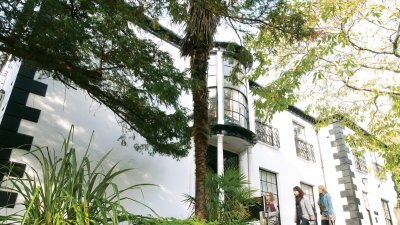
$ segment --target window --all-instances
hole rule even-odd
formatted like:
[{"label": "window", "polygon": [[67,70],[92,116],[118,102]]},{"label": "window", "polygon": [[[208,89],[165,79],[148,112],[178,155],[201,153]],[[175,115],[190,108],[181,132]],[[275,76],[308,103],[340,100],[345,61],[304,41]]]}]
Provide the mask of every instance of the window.
[{"label": "window", "polygon": [[305,130],[304,126],[301,125],[296,122],[293,122],[294,131],[295,137],[296,138],[300,139],[304,141],[306,140],[305,134]]},{"label": "window", "polygon": [[307,198],[311,204],[312,205],[314,206],[314,210],[315,208],[315,202],[313,190],[313,186],[303,183],[300,183],[300,186],[304,193],[304,198]]},{"label": "window", "polygon": [[224,97],[224,106],[225,122],[241,126],[245,128],[248,128],[248,114],[247,99],[245,95],[237,90],[230,88],[225,88],[224,91],[225,96]]},{"label": "window", "polygon": [[372,165],[376,178],[377,178],[383,182],[384,181],[386,181],[386,174],[381,163],[378,162],[378,158],[376,153],[374,152],[370,152],[371,157],[372,161]]},{"label": "window", "polygon": [[261,120],[256,120],[256,131],[257,139],[260,141],[279,148],[280,146],[279,133],[277,129],[268,124],[266,124],[260,121]]},{"label": "window", "polygon": [[239,65],[237,60],[225,55],[223,58],[223,65],[224,87],[224,109],[225,123],[228,124],[238,125],[248,129],[248,113],[247,90],[247,85],[242,80],[243,74],[239,71],[234,74],[238,76],[232,76],[232,71],[237,68]]},{"label": "window", "polygon": [[[244,94],[247,95],[247,86],[245,82],[243,80],[243,74],[240,70],[240,65],[239,65],[237,60],[233,59],[234,58],[224,56],[223,61],[223,73],[225,82],[224,85],[226,87],[230,87],[238,90]],[[235,76],[232,75],[232,73],[235,69]]]},{"label": "window", "polygon": [[373,167],[375,174],[376,177],[382,181],[385,181],[386,179],[386,174],[384,174],[383,168],[384,167],[376,162],[373,162]]},{"label": "window", "polygon": [[208,96],[209,94],[208,103],[208,116],[209,122],[213,121],[213,119],[216,123],[217,113],[217,88],[215,87],[211,87],[213,88],[208,88]]},{"label": "window", "polygon": [[215,86],[217,85],[216,78],[217,71],[215,70],[217,69],[216,64],[216,56],[217,55],[213,54],[209,56],[208,64],[207,77],[207,85],[208,87]]},{"label": "window", "polygon": [[314,152],[313,147],[312,145],[306,142],[305,130],[304,126],[301,125],[296,122],[293,121],[294,133],[295,137],[296,155],[308,161],[316,162],[315,161],[315,156]]},{"label": "window", "polygon": [[363,198],[365,206],[367,212],[369,217],[370,225],[373,225],[372,218],[371,214],[370,209],[368,198],[368,194],[365,192],[363,192]]},{"label": "window", "polygon": [[[216,173],[218,172],[218,161],[217,157],[218,152],[217,147],[210,145],[209,145],[207,150],[206,159],[206,165]],[[224,170],[228,168],[239,168],[239,158],[238,154],[225,150],[223,150],[223,160]]]},{"label": "window", "polygon": [[366,172],[364,173],[368,172],[367,166],[366,164],[366,160],[364,156],[363,155],[359,155],[355,154],[354,153],[355,165],[356,170],[357,170],[361,172]]},{"label": "window", "polygon": [[393,223],[391,219],[390,211],[389,210],[388,201],[386,201],[382,199],[381,201],[383,209],[386,225],[393,225]]},{"label": "window", "polygon": [[267,192],[271,192],[274,196],[275,201],[277,205],[279,205],[278,196],[277,176],[277,174],[272,172],[260,169],[260,180],[261,194],[264,195],[266,191]]}]

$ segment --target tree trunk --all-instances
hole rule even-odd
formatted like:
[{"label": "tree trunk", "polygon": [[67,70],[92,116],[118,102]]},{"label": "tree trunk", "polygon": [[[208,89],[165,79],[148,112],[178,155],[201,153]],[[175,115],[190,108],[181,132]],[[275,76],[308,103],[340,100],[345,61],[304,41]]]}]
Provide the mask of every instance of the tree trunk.
[{"label": "tree trunk", "polygon": [[193,135],[195,146],[195,161],[196,169],[195,174],[196,178],[195,195],[195,214],[198,218],[207,219],[206,201],[205,194],[205,189],[206,155],[208,144],[209,129],[208,126],[208,102],[207,79],[207,75],[206,73],[208,65],[208,51],[201,52],[195,52],[191,57],[191,71],[193,82],[192,89],[194,113]]},{"label": "tree trunk", "polygon": [[197,218],[205,220],[208,218],[207,214],[205,190],[206,154],[208,143],[209,130],[208,125],[208,102],[207,79],[208,57],[213,46],[213,41],[219,17],[207,8],[207,1],[202,1],[192,0],[190,2],[189,17],[186,25],[185,36],[182,41],[181,51],[182,55],[191,57],[190,66],[192,82],[193,108],[194,108],[193,117],[193,133],[195,153],[195,163],[196,167],[195,176],[196,181],[195,184],[195,214]]}]

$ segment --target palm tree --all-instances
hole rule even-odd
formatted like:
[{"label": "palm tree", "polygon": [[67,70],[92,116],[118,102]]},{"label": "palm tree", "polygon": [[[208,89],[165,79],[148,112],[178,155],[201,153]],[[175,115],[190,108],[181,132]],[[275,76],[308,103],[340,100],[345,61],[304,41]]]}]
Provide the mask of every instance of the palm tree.
[{"label": "palm tree", "polygon": [[182,41],[182,45],[181,52],[182,56],[191,56],[190,68],[192,83],[191,87],[193,98],[193,123],[192,134],[194,139],[196,172],[195,173],[196,178],[195,187],[195,216],[203,220],[207,218],[205,191],[206,153],[208,142],[209,131],[208,124],[208,102],[207,79],[208,58],[210,51],[213,46],[213,41],[219,19],[219,17],[205,7],[205,3],[201,1],[190,0],[189,17],[186,25],[185,36]]}]

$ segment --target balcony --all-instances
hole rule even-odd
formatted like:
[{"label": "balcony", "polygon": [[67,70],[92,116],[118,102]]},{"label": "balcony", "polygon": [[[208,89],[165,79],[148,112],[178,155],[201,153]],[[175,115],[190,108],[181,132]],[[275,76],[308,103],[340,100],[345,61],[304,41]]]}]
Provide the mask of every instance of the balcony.
[{"label": "balcony", "polygon": [[260,141],[275,147],[279,148],[280,146],[279,133],[277,129],[272,127],[273,126],[260,122],[262,121],[256,121],[256,131],[257,139]]},{"label": "balcony", "polygon": [[359,171],[365,173],[369,172],[368,171],[367,165],[366,164],[366,160],[364,156],[355,156],[355,168]]},{"label": "balcony", "polygon": [[296,151],[297,155],[298,156],[306,160],[310,161],[315,162],[315,157],[313,147],[312,145],[298,138],[295,138]]}]

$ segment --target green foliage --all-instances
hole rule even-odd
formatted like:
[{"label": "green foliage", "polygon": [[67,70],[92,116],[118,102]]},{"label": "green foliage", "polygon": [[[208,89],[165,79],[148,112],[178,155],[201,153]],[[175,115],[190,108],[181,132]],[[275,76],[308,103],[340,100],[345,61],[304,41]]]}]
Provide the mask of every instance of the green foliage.
[{"label": "green foliage", "polygon": [[210,222],[202,221],[198,219],[194,218],[186,219],[166,218],[152,218],[140,217],[136,217],[130,221],[134,223],[134,224],[138,224],[155,225],[219,225],[219,223],[217,222]]},{"label": "green foliage", "polygon": [[[290,105],[298,104],[304,106],[308,112],[318,117],[318,128],[338,120],[343,125],[357,130],[351,139],[357,144],[356,148],[366,150],[375,151],[385,159],[385,170],[393,172],[397,180],[400,175],[399,166],[400,129],[399,125],[400,111],[400,88],[398,80],[400,64],[400,34],[398,28],[399,11],[398,13],[399,2],[394,0],[387,1],[341,0],[336,1],[323,0],[319,1],[294,1],[296,5],[311,19],[305,23],[316,31],[307,38],[292,42],[282,35],[278,42],[270,32],[261,30],[258,35],[246,39],[246,46],[254,53],[257,66],[249,78],[253,80],[262,80],[262,86],[251,92],[260,97],[255,103],[257,116],[269,119],[277,112],[285,110]],[[361,132],[354,124],[361,125],[365,129]]]},{"label": "green foliage", "polygon": [[[226,168],[223,175],[218,175],[210,169],[207,170],[206,177],[206,205],[208,216],[207,221],[218,221],[218,224],[243,224],[249,221],[249,214],[247,206],[251,205],[257,201],[252,195],[254,191],[247,187],[246,177],[240,172],[238,168]],[[195,200],[192,196],[186,195],[186,201],[191,206]],[[222,201],[221,195],[224,196]]]},{"label": "green foliage", "polygon": [[51,152],[48,148],[39,148],[26,154],[40,167],[39,170],[31,167],[25,171],[24,178],[18,178],[8,177],[5,181],[11,182],[12,186],[7,189],[19,193],[23,199],[23,211],[0,218],[3,222],[5,221],[22,224],[36,225],[43,224],[47,225],[58,224],[77,224],[81,225],[92,224],[118,224],[123,221],[128,221],[138,216],[129,214],[122,205],[122,201],[136,202],[148,208],[147,206],[131,198],[122,196],[127,190],[139,189],[150,184],[137,184],[121,189],[112,181],[117,177],[129,171],[131,169],[117,169],[118,162],[109,169],[104,170],[103,166],[110,152],[104,155],[101,159],[94,163],[90,160],[87,149],[81,158],[77,156],[77,150],[70,146],[73,133],[73,127],[68,137],[63,143],[62,150],[62,157],[57,156],[55,151]]},{"label": "green foliage", "polygon": [[[84,89],[96,100],[107,106],[126,124],[146,139],[148,145],[137,147],[155,153],[165,154],[177,157],[185,156],[190,146],[190,129],[187,128],[189,117],[186,109],[181,107],[178,100],[180,93],[191,87],[194,100],[193,130],[196,155],[204,156],[207,142],[207,109],[206,76],[208,55],[213,43],[213,38],[219,21],[224,18],[226,23],[237,29],[241,25],[250,26],[269,34],[273,42],[287,41],[289,43],[304,39],[314,32],[307,25],[308,18],[297,5],[284,1],[233,1],[211,0],[201,1],[193,0],[184,2],[175,0],[159,1],[104,1],[100,0],[58,1],[29,0],[25,1],[5,0],[0,3],[0,50],[25,60],[42,70],[49,71],[49,75],[65,83]],[[191,56],[191,69],[192,81],[190,85],[186,77],[172,66],[173,61],[168,54],[162,51],[152,42],[138,37],[132,27],[136,26],[147,31],[152,27],[158,27],[157,17],[165,13],[176,23],[183,23],[186,27],[181,52],[185,56]],[[204,158],[196,158],[196,165],[199,171],[196,175],[198,185],[204,177]],[[202,201],[201,191],[196,192],[198,200]],[[202,190],[202,186],[195,189]]]},{"label": "green foliage", "polygon": [[0,2],[0,51],[10,54],[17,58],[22,59],[37,69],[46,71],[48,75],[69,85],[86,90],[89,95],[112,110],[120,119],[122,123],[128,124],[130,129],[134,130],[147,140],[148,145],[139,147],[153,153],[157,153],[179,157],[185,156],[190,146],[190,131],[188,127],[189,117],[188,110],[179,105],[179,98],[182,93],[187,92],[189,85],[185,74],[176,69],[173,65],[173,60],[169,54],[160,50],[158,46],[150,40],[138,37],[136,30],[140,27],[148,26],[146,15],[159,15],[160,11],[165,3],[153,4],[149,2],[101,1],[89,1],[83,0],[77,1],[8,0]]}]

